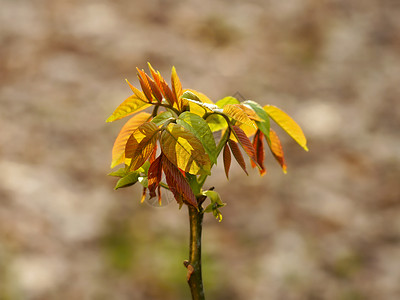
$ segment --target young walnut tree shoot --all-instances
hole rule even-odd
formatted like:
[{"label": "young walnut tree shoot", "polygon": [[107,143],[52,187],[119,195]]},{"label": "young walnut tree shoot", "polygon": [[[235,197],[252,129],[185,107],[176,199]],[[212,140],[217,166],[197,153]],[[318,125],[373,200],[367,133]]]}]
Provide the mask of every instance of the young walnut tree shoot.
[{"label": "young walnut tree shoot", "polygon": [[106,122],[111,122],[130,116],[130,118],[120,131],[113,146],[111,169],[121,164],[124,166],[108,175],[120,177],[114,189],[131,186],[139,182],[143,187],[141,203],[146,199],[156,198],[160,206],[163,202],[163,192],[168,189],[172,193],[180,208],[185,205],[189,210],[190,230],[190,243],[189,260],[183,262],[187,269],[187,279],[193,299],[204,299],[204,294],[201,269],[201,242],[202,222],[204,213],[211,213],[221,222],[222,216],[220,209],[226,204],[221,201],[219,194],[211,188],[205,191],[203,187],[218,157],[222,152],[225,174],[228,179],[232,156],[247,175],[248,174],[245,156],[249,156],[251,167],[257,168],[261,176],[267,172],[264,163],[266,145],[286,174],[286,165],[281,143],[275,131],[270,128],[271,119],[277,124],[305,150],[308,151],[304,134],[295,121],[279,108],[271,105],[262,106],[251,100],[240,102],[236,98],[228,96],[215,103],[203,94],[191,89],[183,89],[174,67],[172,68],[171,85],[149,64],[151,77],[142,70],[136,69],[142,92],[128,82],[133,94],[120,104]]}]

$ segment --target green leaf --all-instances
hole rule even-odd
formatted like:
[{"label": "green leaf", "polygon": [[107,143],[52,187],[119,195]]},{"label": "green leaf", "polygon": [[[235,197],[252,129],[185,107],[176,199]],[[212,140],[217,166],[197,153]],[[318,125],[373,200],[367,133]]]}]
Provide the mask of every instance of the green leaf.
[{"label": "green leaf", "polygon": [[110,176],[119,177],[121,178],[128,174],[128,167],[130,166],[126,166],[122,168],[121,168],[116,171],[115,171],[112,172],[106,175]]},{"label": "green leaf", "polygon": [[214,138],[210,128],[206,121],[198,115],[188,112],[184,112],[179,116],[177,120],[177,124],[182,125],[186,129],[193,133],[201,142],[206,152],[209,156],[211,161],[215,164],[217,162],[216,151],[216,146]]},{"label": "green leaf", "polygon": [[170,111],[166,111],[159,114],[155,117],[152,120],[152,122],[159,126],[163,124],[168,120],[170,120],[174,119],[174,114]]},{"label": "green leaf", "polygon": [[223,98],[216,102],[216,105],[221,108],[223,108],[225,105],[230,104],[237,104],[241,103],[235,98],[231,96],[230,96]]},{"label": "green leaf", "polygon": [[196,175],[206,174],[210,176],[211,163],[208,155],[205,151],[203,146],[199,139],[192,133],[183,127],[182,125],[172,123],[167,126],[167,128],[162,132],[160,142],[162,151],[173,164],[186,172]]},{"label": "green leaf", "polygon": [[219,221],[220,223],[222,220],[222,215],[218,208],[220,208],[226,205],[224,202],[223,204],[218,193],[214,191],[208,190],[209,191],[205,191],[201,194],[206,196],[210,199],[211,203],[205,208],[204,212],[212,212],[213,214]]},{"label": "green leaf", "polygon": [[304,150],[309,151],[306,145],[307,141],[305,136],[302,130],[298,124],[288,115],[283,111],[276,107],[271,105],[267,105],[263,107],[263,108],[273,120],[297,142]]},{"label": "green leaf", "polygon": [[242,103],[254,110],[257,115],[263,120],[261,121],[255,121],[255,122],[257,126],[266,137],[269,138],[270,125],[269,118],[269,117],[265,110],[257,103],[251,100],[246,101]]},{"label": "green leaf", "polygon": [[139,175],[139,173],[137,172],[130,172],[130,173],[118,180],[118,181],[115,187],[113,188],[116,190],[120,188],[122,188],[130,186],[134,184],[138,181]]},{"label": "green leaf", "polygon": [[151,105],[147,103],[135,95],[133,95],[128,98],[121,104],[120,104],[110,117],[105,121],[108,122],[112,122],[118,120],[134,113],[145,109]]}]

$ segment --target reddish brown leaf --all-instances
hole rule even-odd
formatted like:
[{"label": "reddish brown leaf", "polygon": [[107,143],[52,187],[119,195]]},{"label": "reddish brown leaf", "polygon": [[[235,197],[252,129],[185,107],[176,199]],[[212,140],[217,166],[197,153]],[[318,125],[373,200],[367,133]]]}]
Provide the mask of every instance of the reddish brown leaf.
[{"label": "reddish brown leaf", "polygon": [[150,197],[151,198],[155,197],[156,195],[156,189],[159,185],[160,180],[161,182],[162,168],[161,160],[162,158],[162,154],[160,154],[151,164],[148,171],[148,186]]},{"label": "reddish brown leaf", "polygon": [[[262,132],[258,130],[255,135],[253,141],[253,146],[255,149],[257,160],[258,163],[260,167],[259,170],[261,176],[265,175],[266,173],[266,169],[264,165],[265,154],[263,140],[264,136]],[[253,169],[255,166],[256,168],[256,164],[252,161],[251,161]]]},{"label": "reddish brown leaf", "polygon": [[196,207],[197,207],[197,201],[195,196],[189,184],[178,168],[173,164],[169,161],[164,154],[162,157],[162,167],[165,174],[166,179],[167,183],[177,202],[180,204],[183,202],[185,202]]},{"label": "reddish brown leaf", "polygon": [[255,150],[250,140],[245,133],[240,127],[234,125],[233,127],[232,125],[233,132],[238,141],[247,154],[256,165],[258,166],[257,158],[256,155]]},{"label": "reddish brown leaf", "polygon": [[143,92],[148,100],[148,102],[152,102],[152,93],[151,88],[147,79],[147,76],[143,70],[138,70],[140,69],[136,68],[137,69],[139,82],[141,86]]},{"label": "reddish brown leaf", "polygon": [[237,143],[234,141],[230,139],[228,143],[229,143],[229,146],[233,154],[233,155],[238,163],[242,168],[247,175],[248,175],[248,173],[246,169],[246,165],[242,154]]},{"label": "reddish brown leaf", "polygon": [[267,139],[268,144],[271,151],[275,158],[281,166],[283,170],[284,173],[286,173],[287,166],[286,165],[284,157],[284,154],[281,143],[277,134],[271,128],[270,130],[270,138],[269,140]]},{"label": "reddish brown leaf", "polygon": [[228,146],[227,143],[224,147],[223,154],[223,158],[225,173],[228,180],[229,178],[229,173],[231,162],[231,154]]}]

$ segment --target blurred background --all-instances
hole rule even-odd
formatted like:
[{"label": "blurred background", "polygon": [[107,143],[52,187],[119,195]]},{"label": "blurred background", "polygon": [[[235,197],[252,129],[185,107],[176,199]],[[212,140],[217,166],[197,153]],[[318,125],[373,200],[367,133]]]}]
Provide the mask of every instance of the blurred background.
[{"label": "blurred background", "polygon": [[288,174],[284,175],[268,152],[267,173],[262,179],[254,169],[247,178],[235,163],[228,183],[220,163],[205,187],[214,186],[228,205],[222,209],[224,219],[220,224],[210,214],[205,217],[203,255],[204,278],[207,299],[259,300],[264,299],[400,299],[400,102],[400,1],[366,0],[219,1],[35,0],[0,0],[0,299],[190,299],[183,260],[188,257],[188,218],[186,209],[179,210],[175,202],[160,208],[140,203],[140,186],[114,191],[115,178],[108,177],[112,145],[125,120],[105,124],[105,120],[131,92],[124,79],[138,86],[135,67],[145,68],[148,61],[168,79],[172,65],[176,67],[184,87],[201,91],[215,101],[238,92],[245,98],[280,107],[301,125],[308,139],[309,153],[303,150],[275,126],[282,140],[288,166]]}]

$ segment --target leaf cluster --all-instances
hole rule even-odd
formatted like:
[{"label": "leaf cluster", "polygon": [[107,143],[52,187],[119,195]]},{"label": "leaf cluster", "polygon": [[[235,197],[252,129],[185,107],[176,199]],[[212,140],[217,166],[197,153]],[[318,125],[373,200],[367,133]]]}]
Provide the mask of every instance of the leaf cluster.
[{"label": "leaf cluster", "polygon": [[[124,163],[122,168],[108,175],[120,177],[115,189],[129,186],[139,182],[143,185],[143,199],[157,197],[160,204],[162,203],[162,189],[167,189],[171,191],[179,205],[187,204],[199,208],[205,198],[209,198],[211,203],[206,207],[205,212],[212,212],[217,219],[223,219],[219,210],[223,205],[217,192],[209,190],[203,192],[202,187],[213,166],[217,163],[217,159],[222,152],[225,175],[228,179],[232,156],[247,175],[248,174],[245,156],[249,157],[252,168],[258,168],[260,175],[265,175],[265,144],[286,174],[286,165],[281,143],[276,132],[270,128],[270,119],[274,121],[302,147],[307,151],[306,139],[301,129],[293,119],[277,107],[269,105],[263,107],[251,100],[241,102],[233,97],[225,97],[215,103],[203,94],[191,89],[183,89],[179,78],[174,67],[172,69],[170,87],[161,75],[149,64],[151,77],[142,70],[136,69],[141,91],[128,82],[133,94],[119,105],[106,122],[112,122],[131,115],[131,117],[118,134],[113,146],[111,168]],[[151,108],[151,112],[144,112],[146,108]],[[165,183],[162,179],[164,173]]]}]

